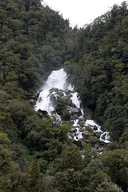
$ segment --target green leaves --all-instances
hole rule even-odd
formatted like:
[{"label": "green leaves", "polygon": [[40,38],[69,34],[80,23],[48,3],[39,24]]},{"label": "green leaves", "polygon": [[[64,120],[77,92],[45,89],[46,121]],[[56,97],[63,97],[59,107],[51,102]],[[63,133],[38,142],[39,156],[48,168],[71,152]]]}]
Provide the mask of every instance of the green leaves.
[{"label": "green leaves", "polygon": [[[110,12],[108,12],[100,17],[99,17],[92,23],[81,30],[81,40],[79,44],[75,43],[79,48],[78,53],[73,53],[72,50],[70,51],[70,56],[65,63],[67,70],[71,77],[70,79],[75,86],[85,107],[89,107],[94,113],[94,118],[102,125],[104,130],[109,130],[113,140],[118,140],[125,128],[127,123],[128,111],[127,113],[128,93],[128,78],[127,74],[128,72],[128,68],[127,51],[128,49],[127,45],[126,32],[128,28],[126,21],[128,16],[127,3],[125,2],[120,6],[114,5]],[[71,40],[75,41],[76,35],[75,38],[72,37]],[[72,49],[72,41],[70,47]]]},{"label": "green leaves", "polygon": [[128,151],[123,149],[118,149],[112,152],[107,152],[103,153],[102,158],[101,156],[104,165],[109,168],[108,171],[108,173],[111,177],[113,182],[114,182],[120,186],[121,186],[124,191],[127,191],[128,187],[127,181],[128,177]]},{"label": "green leaves", "polygon": [[80,152],[78,148],[74,146],[70,146],[72,147],[67,148],[67,150],[65,150],[62,154],[61,159],[62,157],[61,161],[60,168],[62,171],[65,170],[70,169],[68,168],[73,168],[75,170],[80,170],[82,165],[82,158],[80,154]]},{"label": "green leaves", "polygon": [[38,192],[39,190],[38,191],[39,185],[38,187],[39,181],[39,169],[38,164],[34,161],[32,164],[32,166],[30,174],[29,185],[29,189],[33,192]]},{"label": "green leaves", "polygon": [[8,139],[8,138],[6,133],[1,132],[0,135],[0,145],[3,145],[5,147],[12,142]]},{"label": "green leaves", "polygon": [[[71,127],[68,122],[60,122],[54,117],[42,118],[37,111],[36,113],[28,100],[27,102],[27,96],[31,95],[35,92],[51,70],[62,66],[64,62],[68,72],[71,76],[70,79],[75,85],[76,89],[79,93],[83,104],[93,110],[95,119],[103,125],[104,130],[109,130],[113,140],[120,141],[116,146],[110,145],[112,150],[119,147],[119,143],[123,148],[127,149],[127,140],[128,136],[127,132],[128,120],[128,78],[127,74],[128,70],[128,37],[127,39],[128,30],[127,24],[128,16],[127,5],[125,1],[121,6],[114,6],[111,11],[96,19],[94,22],[82,29],[73,28],[69,28],[68,20],[64,20],[59,14],[48,7],[43,7],[40,0],[5,0],[0,2],[0,21],[1,25],[0,38],[0,105],[0,191],[8,192],[9,191],[45,191],[50,192],[65,191],[78,192],[83,191],[94,192],[107,191],[122,191],[115,183],[122,187],[123,191],[127,191],[128,186],[127,182],[128,178],[128,173],[127,150],[120,149],[103,153],[102,163],[91,147],[82,143],[80,145],[84,152],[82,156],[79,148],[72,144],[72,140],[67,137]],[[62,116],[62,120],[70,120],[70,114],[66,108],[67,104],[61,99],[57,104],[56,111]],[[94,137],[90,137],[90,142],[95,142]],[[33,159],[37,161],[32,163]]]}]

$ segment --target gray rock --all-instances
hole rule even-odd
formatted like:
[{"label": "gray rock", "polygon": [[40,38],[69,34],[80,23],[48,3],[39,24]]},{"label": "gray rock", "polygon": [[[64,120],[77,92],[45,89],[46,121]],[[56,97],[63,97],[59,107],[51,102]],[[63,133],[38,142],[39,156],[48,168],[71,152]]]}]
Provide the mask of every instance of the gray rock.
[{"label": "gray rock", "polygon": [[78,119],[78,115],[76,114],[75,113],[72,117],[73,121],[74,120]]},{"label": "gray rock", "polygon": [[99,143],[95,143],[95,146],[94,146],[97,150],[99,147]]},{"label": "gray rock", "polygon": [[51,94],[50,99],[53,104],[55,104],[57,100],[55,96],[53,94],[52,96]]},{"label": "gray rock", "polygon": [[29,100],[32,105],[35,105],[36,103],[37,102],[33,99],[29,99]]},{"label": "gray rock", "polygon": [[83,132],[83,127],[80,127],[79,130],[81,132]]},{"label": "gray rock", "polygon": [[83,130],[82,134],[84,139],[87,139],[89,136],[89,132],[85,130]]},{"label": "gray rock", "polygon": [[94,135],[98,137],[99,138],[100,138],[101,132],[94,132]]},{"label": "gray rock", "polygon": [[39,109],[38,111],[38,115],[42,118],[48,118],[48,112],[44,110]]},{"label": "gray rock", "polygon": [[76,114],[79,116],[81,115],[81,110],[79,108],[73,107],[67,107],[69,108],[69,112],[70,110],[71,112],[72,117],[75,113]]},{"label": "gray rock", "polygon": [[71,97],[72,95],[71,96],[71,91],[67,89],[66,91],[65,89],[65,94]]}]

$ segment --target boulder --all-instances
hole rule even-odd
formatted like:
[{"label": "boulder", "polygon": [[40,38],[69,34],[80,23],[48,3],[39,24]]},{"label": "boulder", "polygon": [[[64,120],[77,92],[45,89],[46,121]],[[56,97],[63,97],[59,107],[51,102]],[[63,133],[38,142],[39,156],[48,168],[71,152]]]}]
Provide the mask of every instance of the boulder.
[{"label": "boulder", "polygon": [[77,131],[77,129],[73,127],[72,130],[73,133],[76,133]]},{"label": "boulder", "polygon": [[85,130],[83,130],[82,133],[84,139],[87,139],[89,136],[89,132]]},{"label": "boulder", "polygon": [[58,92],[58,88],[51,88],[49,91],[50,95],[51,94],[54,92]]},{"label": "boulder", "polygon": [[41,90],[39,91],[32,94],[34,95],[28,95],[29,100],[33,100],[37,101],[41,91],[43,90]]},{"label": "boulder", "polygon": [[68,109],[71,113],[71,117],[72,116],[76,114],[79,116],[81,115],[81,110],[79,108],[73,107],[68,107]]},{"label": "boulder", "polygon": [[83,132],[83,127],[80,127],[79,130],[81,132]]},{"label": "boulder", "polygon": [[99,139],[101,135],[101,132],[94,132],[94,135],[98,137]]},{"label": "boulder", "polygon": [[73,101],[70,100],[70,105],[71,107],[75,107],[76,108],[75,104],[71,102]]},{"label": "boulder", "polygon": [[93,113],[89,108],[85,107],[84,108],[84,115],[85,119],[92,119]]},{"label": "boulder", "polygon": [[55,88],[53,88],[49,90],[50,95],[57,95],[59,97],[63,97],[64,95],[64,91],[61,89]]},{"label": "boulder", "polygon": [[[76,114],[75,113],[72,117],[73,121],[74,120],[78,119],[78,115]],[[71,112],[70,111],[70,113],[71,113]]]},{"label": "boulder", "polygon": [[86,123],[80,120],[79,124],[80,124],[81,127],[84,127],[84,123]]},{"label": "boulder", "polygon": [[56,105],[57,100],[55,95],[51,95],[50,98],[50,99],[54,106],[55,105]]},{"label": "boulder", "polygon": [[99,147],[99,143],[95,143],[94,148],[98,149]]},{"label": "boulder", "polygon": [[29,100],[32,105],[35,105],[36,103],[37,102],[33,99],[29,99]]},{"label": "boulder", "polygon": [[42,118],[48,118],[48,112],[44,110],[39,109],[38,111],[38,115]]},{"label": "boulder", "polygon": [[67,89],[66,91],[65,89],[65,94],[71,97],[72,95],[71,96],[71,91]]}]

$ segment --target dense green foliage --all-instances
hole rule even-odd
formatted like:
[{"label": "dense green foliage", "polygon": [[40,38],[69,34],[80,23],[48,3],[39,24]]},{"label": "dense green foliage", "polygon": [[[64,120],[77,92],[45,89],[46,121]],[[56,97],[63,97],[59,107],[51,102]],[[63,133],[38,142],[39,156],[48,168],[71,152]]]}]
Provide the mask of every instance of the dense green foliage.
[{"label": "dense green foliage", "polygon": [[128,41],[127,37],[128,29],[128,12],[127,3],[123,2],[121,7],[114,5],[111,11],[110,11],[98,18],[92,23],[84,28],[80,30],[76,31],[75,40],[71,40],[76,42],[74,45],[74,49],[70,52],[71,58],[66,60],[65,65],[69,74],[72,74],[71,81],[74,83],[84,105],[92,109],[94,113],[94,117],[102,126],[105,130],[109,130],[111,135],[112,139],[118,141],[123,132],[127,126],[128,122]]},{"label": "dense green foliage", "polygon": [[[110,11],[97,19],[92,23],[80,29],[69,27],[68,20],[65,20],[56,12],[47,7],[42,6],[40,0],[1,0],[0,3],[0,109],[0,192],[84,192],[128,192],[128,149],[127,145],[128,135],[128,41],[127,37],[128,29],[128,11],[127,4],[125,1],[120,7],[115,4]],[[70,120],[70,113],[65,109],[66,103],[59,99],[56,109],[63,119],[63,123],[58,122],[55,117],[51,118],[49,116],[43,117],[40,111],[36,112],[31,104],[30,99],[46,78],[51,70],[60,68],[65,65],[65,68],[70,75],[70,80],[74,84],[80,95],[83,105],[88,107],[93,111],[95,119],[103,126],[104,130],[110,131],[112,142],[108,144],[102,155],[96,152],[93,146],[82,141],[76,141],[69,139],[70,125],[66,120]]]}]

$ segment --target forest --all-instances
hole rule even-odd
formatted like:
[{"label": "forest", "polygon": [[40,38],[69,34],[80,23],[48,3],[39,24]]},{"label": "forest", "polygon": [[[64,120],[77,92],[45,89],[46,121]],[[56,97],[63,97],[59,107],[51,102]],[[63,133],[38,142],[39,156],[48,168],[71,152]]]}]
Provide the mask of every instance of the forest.
[{"label": "forest", "polygon": [[[71,28],[68,20],[64,20],[61,14],[53,10],[47,6],[43,6],[40,0],[0,0],[0,192],[101,192],[128,192],[128,88],[128,5],[126,1],[122,2],[121,6],[115,5],[106,13],[100,16],[91,23],[79,29],[77,27]],[[35,111],[30,99],[37,96],[37,91],[44,82],[52,70],[61,68],[64,67],[69,76],[70,81],[78,92],[84,108],[88,108],[93,113],[93,119],[100,125],[104,131],[110,131],[111,142],[104,149],[102,154],[97,153],[90,143],[84,143],[82,140],[76,141],[68,137],[71,128],[69,122],[65,121],[61,124],[57,123],[53,125],[54,120],[49,115],[46,119],[41,117],[39,111]],[[84,150],[84,156],[81,155],[81,150]]]}]

